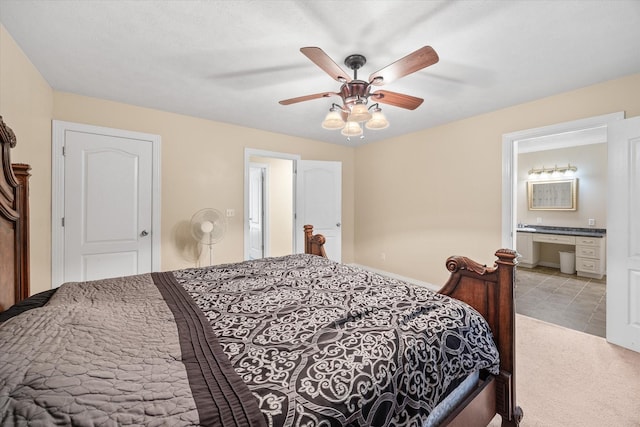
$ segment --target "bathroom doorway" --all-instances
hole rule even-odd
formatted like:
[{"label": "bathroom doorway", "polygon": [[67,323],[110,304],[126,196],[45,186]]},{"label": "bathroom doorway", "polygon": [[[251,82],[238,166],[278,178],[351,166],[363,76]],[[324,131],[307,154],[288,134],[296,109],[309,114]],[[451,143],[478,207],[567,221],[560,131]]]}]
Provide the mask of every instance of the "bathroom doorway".
[{"label": "bathroom doorway", "polygon": [[[532,168],[550,168],[570,163],[578,166],[578,191],[606,192],[606,162],[607,124],[624,117],[623,112],[503,135],[503,244],[518,250],[516,237],[518,224],[525,224],[532,229],[538,226],[561,226],[606,228],[606,200],[580,200],[580,192],[577,200],[584,207],[564,217],[560,211],[532,211],[528,209],[527,187],[528,171]],[[601,279],[562,273],[559,268],[559,251],[576,249],[572,247],[544,243],[540,245],[540,258],[533,268],[519,267],[516,286],[516,309],[518,313],[580,331],[606,337],[606,275]],[[591,159],[599,157],[599,165],[590,165]],[[599,176],[593,173],[593,169],[602,169],[603,165],[605,170],[599,170]]]}]

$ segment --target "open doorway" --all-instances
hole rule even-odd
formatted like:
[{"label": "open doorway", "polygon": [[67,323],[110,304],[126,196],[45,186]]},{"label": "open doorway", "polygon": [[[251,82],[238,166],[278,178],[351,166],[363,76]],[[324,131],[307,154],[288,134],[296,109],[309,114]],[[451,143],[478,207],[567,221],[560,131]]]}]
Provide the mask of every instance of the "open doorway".
[{"label": "open doorway", "polygon": [[[604,252],[606,236],[606,159],[607,127],[609,123],[623,118],[623,112],[503,135],[503,244],[514,248],[521,254],[516,286],[516,308],[518,313],[602,337],[606,336],[606,265]],[[533,169],[550,169],[569,164],[577,166],[576,178],[578,193],[577,210],[542,210],[530,209],[527,183],[533,180],[529,173]],[[576,273],[561,265],[560,254],[574,253],[577,249],[578,257],[572,256],[571,260],[583,264]],[[572,231],[577,233],[593,231],[596,238],[590,238],[595,246],[590,249],[580,245],[584,239]],[[601,267],[602,271],[585,271],[588,266]],[[598,237],[597,230],[604,232]]]},{"label": "open doorway", "polygon": [[295,162],[301,158],[295,155],[258,150],[246,149],[245,154],[245,182],[249,184],[245,186],[245,259],[254,259],[266,257],[287,255],[295,252],[294,217],[294,172]]},{"label": "open doorway", "polygon": [[[254,259],[259,256],[270,257],[304,252],[303,224],[313,224],[315,233],[323,234],[326,240],[325,246],[329,258],[341,263],[342,235],[341,231],[342,197],[342,165],[340,161],[301,160],[299,155],[264,151],[246,148],[245,153],[244,218],[244,259]],[[260,222],[253,235],[250,228]],[[251,214],[260,215],[256,220]],[[263,169],[261,174],[255,169]]]}]

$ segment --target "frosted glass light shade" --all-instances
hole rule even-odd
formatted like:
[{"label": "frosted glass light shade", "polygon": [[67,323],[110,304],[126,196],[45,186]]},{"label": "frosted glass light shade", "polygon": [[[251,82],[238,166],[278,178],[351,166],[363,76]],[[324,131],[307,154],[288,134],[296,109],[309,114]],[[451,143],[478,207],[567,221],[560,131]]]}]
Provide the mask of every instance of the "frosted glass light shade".
[{"label": "frosted glass light shade", "polygon": [[340,112],[331,110],[326,116],[321,126],[325,129],[333,130],[337,129],[341,129],[346,125],[342,118]]},{"label": "frosted glass light shade", "polygon": [[341,132],[341,134],[348,137],[362,135],[363,131],[359,123],[352,121],[347,121],[344,127]]},{"label": "frosted glass light shade", "polygon": [[373,112],[372,117],[365,125],[366,129],[379,130],[384,129],[388,127],[389,123],[383,113],[378,109]]},{"label": "frosted glass light shade", "polygon": [[372,119],[372,114],[368,110],[365,104],[361,103],[357,103],[351,108],[351,112],[348,118],[348,121],[358,122],[362,122]]}]

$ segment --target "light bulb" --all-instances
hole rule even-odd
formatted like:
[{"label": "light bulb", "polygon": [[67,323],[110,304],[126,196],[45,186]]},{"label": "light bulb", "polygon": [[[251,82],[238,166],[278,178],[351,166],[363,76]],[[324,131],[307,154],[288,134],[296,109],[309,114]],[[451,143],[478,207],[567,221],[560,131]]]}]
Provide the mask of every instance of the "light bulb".
[{"label": "light bulb", "polygon": [[332,108],[326,116],[321,126],[325,129],[333,130],[336,129],[342,129],[345,125],[345,123],[337,109]]},{"label": "light bulb", "polygon": [[363,132],[362,128],[360,126],[357,122],[351,121],[347,121],[344,127],[341,132],[342,135],[347,136],[357,136],[362,134]]},{"label": "light bulb", "polygon": [[372,114],[368,110],[364,102],[362,101],[358,101],[351,107],[351,112],[348,118],[348,121],[357,122],[362,122],[372,119]]},{"label": "light bulb", "polygon": [[366,129],[379,130],[384,129],[388,127],[389,123],[379,107],[373,110],[372,118],[365,124]]}]

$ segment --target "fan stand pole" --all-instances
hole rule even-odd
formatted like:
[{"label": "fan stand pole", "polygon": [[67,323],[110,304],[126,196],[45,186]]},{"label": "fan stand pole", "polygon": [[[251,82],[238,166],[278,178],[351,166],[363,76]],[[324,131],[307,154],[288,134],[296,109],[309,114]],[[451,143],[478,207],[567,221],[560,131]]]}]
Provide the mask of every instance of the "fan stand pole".
[{"label": "fan stand pole", "polygon": [[213,264],[213,245],[210,244],[209,247],[209,257],[210,259],[209,266],[212,266]]}]

